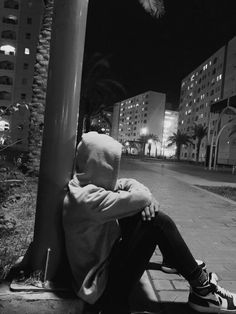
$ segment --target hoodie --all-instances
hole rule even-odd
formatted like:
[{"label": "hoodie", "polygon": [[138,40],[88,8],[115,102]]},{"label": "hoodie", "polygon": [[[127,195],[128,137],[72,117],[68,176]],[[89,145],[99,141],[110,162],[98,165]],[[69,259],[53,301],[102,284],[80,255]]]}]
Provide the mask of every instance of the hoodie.
[{"label": "hoodie", "polygon": [[121,144],[109,136],[95,132],[90,132],[83,135],[82,139],[77,148],[75,167],[76,171],[72,179],[69,183],[69,190],[64,200],[63,217],[63,224],[64,228],[67,254],[73,277],[73,283],[76,294],[85,301],[91,304],[95,303],[102,294],[106,286],[108,271],[109,258],[113,245],[120,237],[120,231],[118,221],[120,219],[137,213],[150,204],[152,196],[150,192],[144,185],[133,179],[117,179],[118,175],[121,155]]}]

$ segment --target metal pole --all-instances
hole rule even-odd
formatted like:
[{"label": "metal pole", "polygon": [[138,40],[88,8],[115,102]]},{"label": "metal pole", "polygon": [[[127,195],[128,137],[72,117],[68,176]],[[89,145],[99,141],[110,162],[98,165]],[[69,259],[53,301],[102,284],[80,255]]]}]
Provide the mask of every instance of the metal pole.
[{"label": "metal pole", "polygon": [[55,0],[52,33],[47,93],[45,115],[43,142],[41,156],[39,180],[32,254],[31,258],[32,270],[43,270],[47,254],[47,249],[50,248],[50,261],[47,271],[47,280],[53,280],[55,277],[65,255],[63,231],[62,226],[62,206],[67,184],[71,177],[75,152],[77,121],[79,109],[80,88],[86,24],[88,0]]}]

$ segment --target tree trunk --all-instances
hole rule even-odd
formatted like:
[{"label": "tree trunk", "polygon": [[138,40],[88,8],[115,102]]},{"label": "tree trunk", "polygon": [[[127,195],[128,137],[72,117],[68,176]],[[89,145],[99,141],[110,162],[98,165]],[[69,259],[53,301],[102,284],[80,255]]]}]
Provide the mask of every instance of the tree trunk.
[{"label": "tree trunk", "polygon": [[200,150],[201,140],[198,140],[197,145],[196,159],[196,162],[199,162],[199,158]]},{"label": "tree trunk", "polygon": [[52,24],[53,4],[53,0],[48,0],[46,5],[44,11],[41,30],[39,35],[39,39],[36,51],[36,61],[34,69],[34,75],[32,89],[32,102],[30,106],[30,119],[29,142],[29,149],[27,166],[27,170],[28,174],[34,175],[38,175],[39,171],[40,156],[41,152],[42,142],[42,138],[44,122],[44,115],[46,95],[47,82],[48,72],[48,68],[50,52],[51,30]]},{"label": "tree trunk", "polygon": [[180,161],[181,145],[177,145],[176,152],[176,156],[178,161]]}]

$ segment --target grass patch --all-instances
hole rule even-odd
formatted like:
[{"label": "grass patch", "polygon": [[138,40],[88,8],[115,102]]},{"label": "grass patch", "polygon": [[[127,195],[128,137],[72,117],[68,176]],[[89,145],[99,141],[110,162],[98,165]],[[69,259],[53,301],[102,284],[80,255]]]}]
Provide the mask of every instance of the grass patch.
[{"label": "grass patch", "polygon": [[0,281],[4,279],[9,270],[19,257],[24,255],[32,239],[33,235],[36,202],[37,184],[37,180],[23,175],[18,169],[12,169],[9,171],[0,173],[0,182],[2,188],[0,190]]},{"label": "grass patch", "polygon": [[226,198],[230,199],[234,201],[236,201],[236,187],[226,186],[206,186],[198,185],[199,187],[214,193],[222,196]]}]

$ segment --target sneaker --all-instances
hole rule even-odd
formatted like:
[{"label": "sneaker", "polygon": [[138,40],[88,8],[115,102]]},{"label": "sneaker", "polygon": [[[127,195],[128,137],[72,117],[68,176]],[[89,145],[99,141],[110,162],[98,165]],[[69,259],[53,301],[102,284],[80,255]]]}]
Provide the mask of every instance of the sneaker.
[{"label": "sneaker", "polygon": [[236,295],[222,288],[217,284],[218,278],[215,273],[209,273],[209,282],[207,285],[200,288],[191,288],[188,302],[189,306],[195,310],[202,313],[228,313],[232,314],[236,313]]},{"label": "sneaker", "polygon": [[[171,274],[178,274],[178,273],[177,269],[163,261],[161,266],[161,270],[166,273]],[[196,261],[198,265],[198,266],[202,267],[203,270],[206,270],[206,265],[203,261],[199,260],[196,260]]]}]

